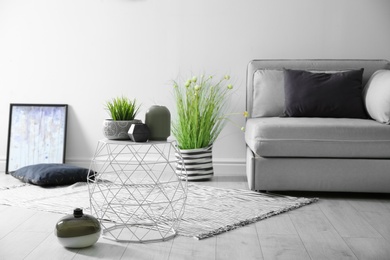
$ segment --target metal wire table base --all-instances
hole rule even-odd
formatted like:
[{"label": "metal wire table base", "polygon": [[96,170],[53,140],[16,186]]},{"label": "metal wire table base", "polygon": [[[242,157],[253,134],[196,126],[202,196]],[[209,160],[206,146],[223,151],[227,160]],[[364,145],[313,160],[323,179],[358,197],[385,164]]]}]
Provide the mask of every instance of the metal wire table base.
[{"label": "metal wire table base", "polygon": [[103,139],[99,141],[90,168],[90,175],[88,179],[91,209],[91,213],[100,220],[103,230],[103,237],[120,242],[131,242],[142,243],[164,241],[175,237],[184,212],[188,189],[186,176],[185,172],[177,174],[175,166],[178,159],[174,156],[179,152],[175,141],[138,143],[129,141],[115,141]]}]

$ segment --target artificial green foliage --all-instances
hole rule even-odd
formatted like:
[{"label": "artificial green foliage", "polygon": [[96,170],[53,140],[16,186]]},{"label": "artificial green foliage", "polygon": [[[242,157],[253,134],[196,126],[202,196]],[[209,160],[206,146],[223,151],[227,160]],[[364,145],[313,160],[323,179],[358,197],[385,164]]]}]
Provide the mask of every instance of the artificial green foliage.
[{"label": "artificial green foliage", "polygon": [[134,120],[134,119],[137,114],[140,107],[141,106],[137,104],[136,99],[132,100],[126,97],[120,97],[114,98],[110,101],[106,102],[106,109],[111,116],[111,117],[114,121],[127,120]]},{"label": "artificial green foliage", "polygon": [[172,133],[176,138],[180,149],[193,149],[206,147],[214,143],[223,128],[225,124],[226,114],[232,85],[227,83],[231,77],[227,76],[215,83],[213,77],[200,76],[199,78],[194,76],[193,78],[186,81],[184,85],[179,85],[176,81],[174,85],[174,96],[176,104],[176,117],[172,124]]}]

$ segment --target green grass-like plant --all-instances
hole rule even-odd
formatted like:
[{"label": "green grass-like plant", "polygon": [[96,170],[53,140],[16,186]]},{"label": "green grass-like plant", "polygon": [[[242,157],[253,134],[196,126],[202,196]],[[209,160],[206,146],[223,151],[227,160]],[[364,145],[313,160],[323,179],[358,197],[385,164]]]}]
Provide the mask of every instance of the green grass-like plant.
[{"label": "green grass-like plant", "polygon": [[136,99],[132,100],[126,97],[120,97],[114,98],[110,101],[106,102],[106,106],[105,107],[108,112],[113,120],[115,121],[126,120],[134,120],[134,119],[138,112],[140,107],[137,103]]},{"label": "green grass-like plant", "polygon": [[176,81],[174,84],[174,96],[176,104],[176,117],[172,124],[172,133],[176,138],[180,149],[193,149],[206,147],[214,143],[225,125],[226,119],[225,115],[227,111],[230,93],[233,85],[227,83],[230,78],[228,75],[215,83],[212,76],[208,77],[202,76],[198,77],[194,77],[186,81],[184,85],[179,85]]}]

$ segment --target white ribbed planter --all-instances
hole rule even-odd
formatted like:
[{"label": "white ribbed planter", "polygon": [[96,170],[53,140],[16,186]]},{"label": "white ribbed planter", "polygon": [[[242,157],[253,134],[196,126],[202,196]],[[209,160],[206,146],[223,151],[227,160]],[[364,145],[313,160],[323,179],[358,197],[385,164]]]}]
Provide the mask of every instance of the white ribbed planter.
[{"label": "white ribbed planter", "polygon": [[179,176],[186,172],[187,176],[187,180],[191,181],[192,180],[200,180],[212,178],[213,174],[212,151],[212,145],[204,148],[184,150],[180,149],[181,157],[176,153],[176,157],[177,161],[176,166],[176,172]]}]

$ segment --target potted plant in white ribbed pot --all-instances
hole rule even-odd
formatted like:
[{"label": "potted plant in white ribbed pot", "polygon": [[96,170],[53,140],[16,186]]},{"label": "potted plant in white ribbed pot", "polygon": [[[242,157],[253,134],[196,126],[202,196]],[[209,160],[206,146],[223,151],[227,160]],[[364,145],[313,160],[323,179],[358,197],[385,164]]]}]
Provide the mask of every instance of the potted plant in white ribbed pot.
[{"label": "potted plant in white ribbed pot", "polygon": [[103,133],[106,138],[112,140],[130,140],[128,133],[131,125],[137,123],[142,123],[142,121],[135,118],[141,106],[137,104],[136,99],[132,100],[126,97],[120,97],[114,98],[110,101],[106,102],[105,108],[110,115],[112,119],[105,119],[103,123]]},{"label": "potted plant in white ribbed pot", "polygon": [[174,96],[176,104],[176,113],[172,123],[172,132],[177,141],[181,156],[177,154],[177,171],[178,175],[182,174],[185,170],[188,180],[195,180],[208,179],[213,176],[212,147],[214,142],[217,138],[225,125],[230,93],[233,86],[228,83],[230,77],[226,76],[215,82],[212,76],[208,77],[202,76],[198,77],[194,76],[181,85],[175,81],[174,88]]}]

